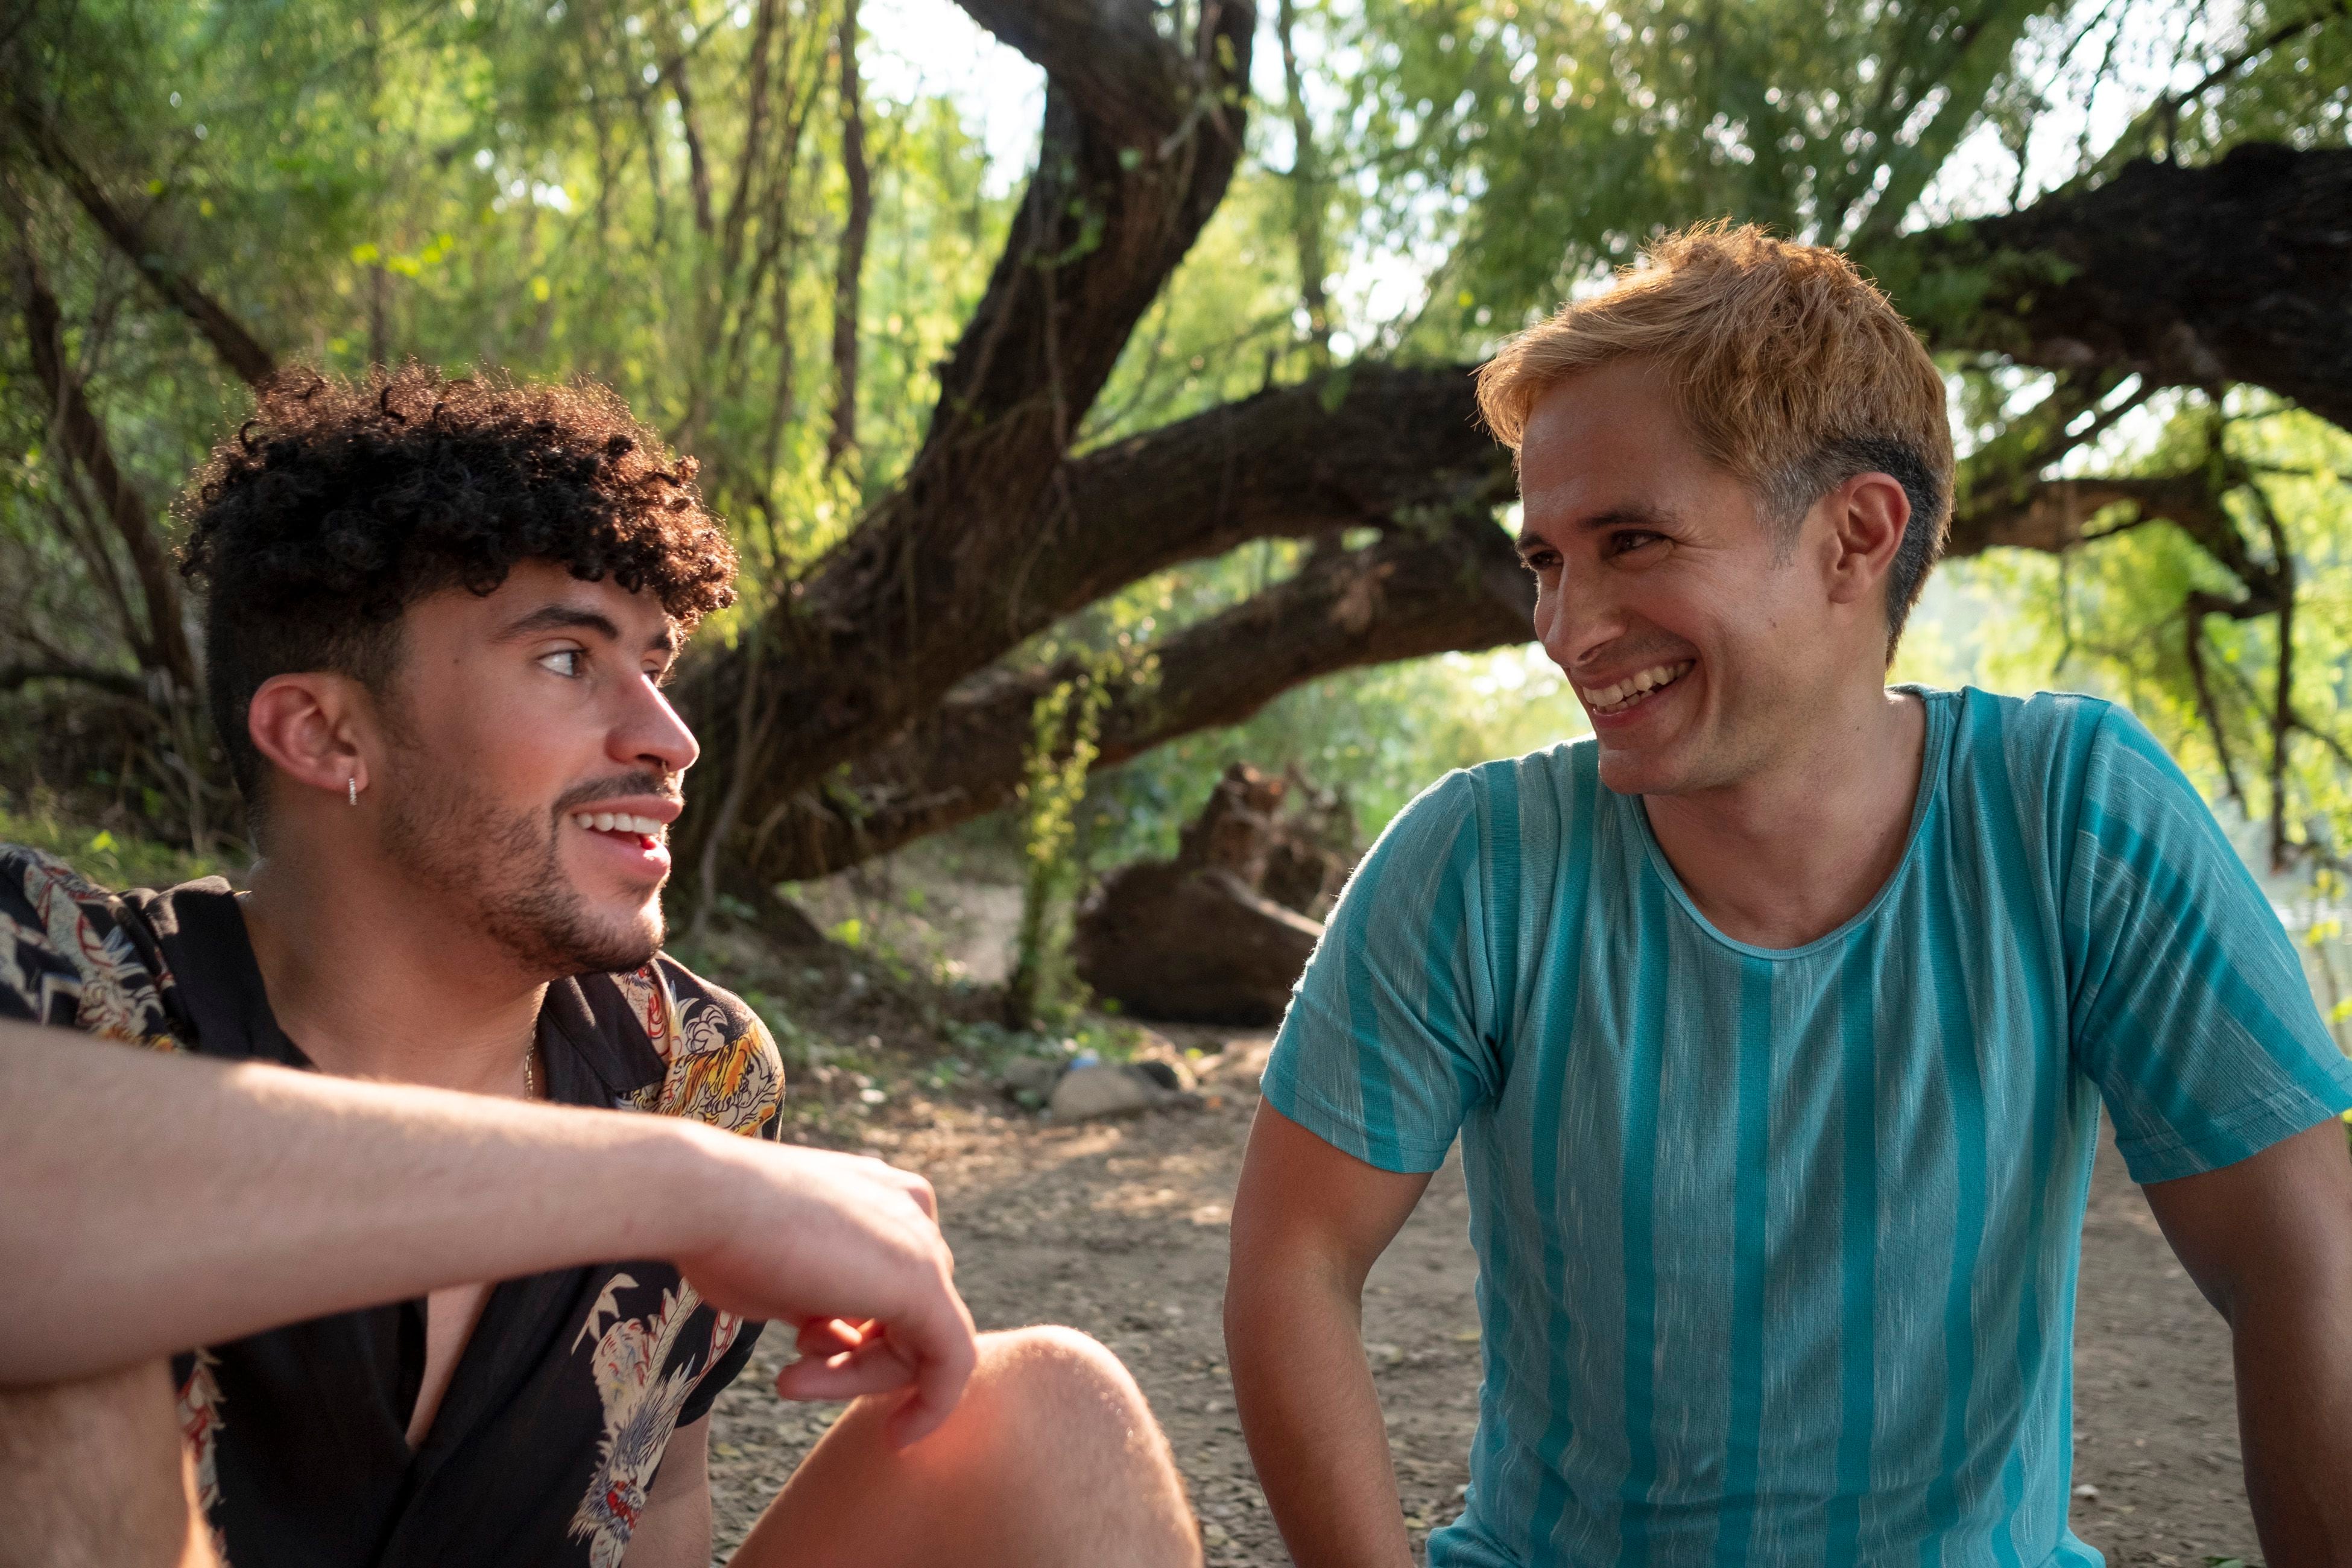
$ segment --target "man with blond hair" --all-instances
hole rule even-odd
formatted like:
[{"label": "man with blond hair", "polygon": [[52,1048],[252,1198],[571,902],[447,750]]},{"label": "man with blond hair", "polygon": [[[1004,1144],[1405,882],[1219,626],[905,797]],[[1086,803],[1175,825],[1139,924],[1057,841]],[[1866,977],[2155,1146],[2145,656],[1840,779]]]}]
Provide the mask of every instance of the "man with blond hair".
[{"label": "man with blond hair", "polygon": [[1447,775],[1401,814],[1355,875],[1302,982],[1273,1055],[1234,1210],[1227,1330],[1243,1425],[1283,1534],[1303,1568],[1390,1568],[1411,1561],[1378,1402],[1359,1338],[1361,1286],[1459,1134],[1470,1195],[1485,1373],[1465,1512],[1429,1539],[1432,1568],[1662,1563],[2096,1564],[2069,1527],[2072,1317],[2081,1219],[2104,1100],[2124,1158],[2182,1262],[2232,1329],[2250,1500],[2272,1563],[2352,1564],[2352,1163],[2335,1117],[2352,1105],[2352,1069],[2323,1028],[2280,923],[2187,781],[2124,710],[2090,698],[1887,688],[1886,668],[1948,521],[1954,463],[1941,376],[1887,300],[1835,252],[1714,226],[1665,239],[1644,267],[1509,343],[1480,374],[1484,414],[1518,457],[1536,633],[1591,716],[1591,738]]}]

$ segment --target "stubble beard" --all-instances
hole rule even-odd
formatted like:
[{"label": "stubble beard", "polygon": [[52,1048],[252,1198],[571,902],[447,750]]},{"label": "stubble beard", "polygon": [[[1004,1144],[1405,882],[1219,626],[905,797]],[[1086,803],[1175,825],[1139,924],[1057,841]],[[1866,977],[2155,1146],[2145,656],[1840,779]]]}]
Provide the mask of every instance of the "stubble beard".
[{"label": "stubble beard", "polygon": [[391,780],[383,829],[386,852],[415,879],[446,900],[457,915],[528,973],[551,979],[592,973],[625,973],[643,967],[659,948],[666,932],[657,896],[635,918],[600,921],[562,872],[559,845],[564,812],[506,811],[457,774],[401,767]]}]

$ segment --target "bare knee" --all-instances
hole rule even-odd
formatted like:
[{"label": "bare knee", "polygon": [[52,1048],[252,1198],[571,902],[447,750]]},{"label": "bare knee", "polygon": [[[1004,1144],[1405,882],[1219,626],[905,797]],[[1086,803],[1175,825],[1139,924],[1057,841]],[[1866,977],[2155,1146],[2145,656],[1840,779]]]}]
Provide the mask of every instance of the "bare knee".
[{"label": "bare knee", "polygon": [[1071,1328],[1045,1325],[982,1336],[982,1360],[974,1380],[1001,1462],[1011,1460],[1044,1500],[1086,1498],[1104,1551],[1126,1550],[1136,1563],[1198,1563],[1197,1538],[1180,1471],[1167,1440],[1129,1369],[1097,1340]]},{"label": "bare knee", "polygon": [[738,1563],[887,1563],[957,1561],[973,1568],[1199,1568],[1198,1536],[1172,1456],[1133,1376],[1106,1347],[1073,1329],[1036,1327],[980,1336],[978,1364],[955,1411],[940,1428],[908,1450],[890,1450],[883,1431],[901,1395],[869,1396],[854,1404],[795,1474],[738,1557]]},{"label": "bare knee", "polygon": [[1019,1388],[1025,1396],[1041,1401],[1143,1403],[1141,1392],[1129,1369],[1105,1345],[1079,1330],[1058,1325],[1037,1325],[981,1335],[977,1378]]},{"label": "bare knee", "polygon": [[129,1568],[194,1568],[213,1563],[208,1532],[194,1507],[192,1480],[183,1455],[168,1368],[157,1362],[56,1385],[0,1391],[0,1518],[9,1521],[0,1537],[0,1568],[37,1563],[51,1568],[122,1564]]}]

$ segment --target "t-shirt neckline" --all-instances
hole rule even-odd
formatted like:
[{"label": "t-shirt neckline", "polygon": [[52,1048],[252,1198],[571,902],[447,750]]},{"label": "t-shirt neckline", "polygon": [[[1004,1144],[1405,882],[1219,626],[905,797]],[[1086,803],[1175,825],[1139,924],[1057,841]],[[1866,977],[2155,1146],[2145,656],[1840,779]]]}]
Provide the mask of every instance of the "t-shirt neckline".
[{"label": "t-shirt neckline", "polygon": [[1739,954],[1773,962],[1797,961],[1838,945],[1873,921],[1907,877],[1919,856],[1931,807],[1941,795],[1952,730],[1951,707],[1958,693],[1914,683],[1898,683],[1886,689],[1920,698],[1927,723],[1919,780],[1906,832],[1904,855],[1864,908],[1831,931],[1796,948],[1769,948],[1730,938],[1699,910],[1656,840],[1640,795],[1620,796],[1617,804],[1632,816],[1649,866],[1686,916],[1710,940]]}]

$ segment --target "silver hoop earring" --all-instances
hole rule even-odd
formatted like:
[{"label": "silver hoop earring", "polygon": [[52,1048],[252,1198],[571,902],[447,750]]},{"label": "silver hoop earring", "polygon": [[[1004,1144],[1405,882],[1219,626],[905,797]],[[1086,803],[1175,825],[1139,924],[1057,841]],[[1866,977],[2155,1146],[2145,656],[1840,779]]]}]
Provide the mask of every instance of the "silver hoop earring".
[{"label": "silver hoop earring", "polygon": [[358,805],[359,787],[355,774],[347,780],[347,797],[349,805],[354,807]]}]

